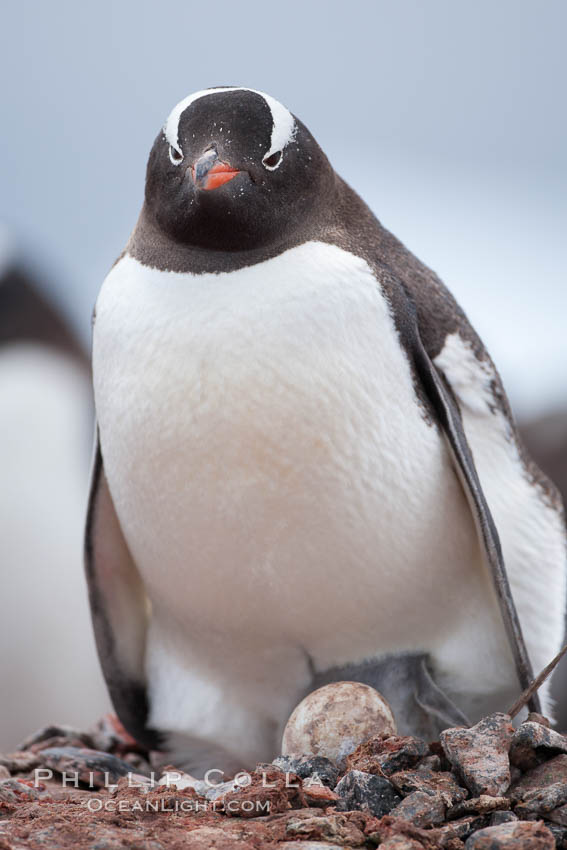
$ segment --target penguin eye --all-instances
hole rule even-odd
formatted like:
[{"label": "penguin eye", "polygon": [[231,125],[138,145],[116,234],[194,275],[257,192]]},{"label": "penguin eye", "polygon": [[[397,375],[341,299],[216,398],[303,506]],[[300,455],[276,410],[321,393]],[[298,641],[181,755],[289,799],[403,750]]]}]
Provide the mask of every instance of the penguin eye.
[{"label": "penguin eye", "polygon": [[183,154],[178,151],[170,145],[169,148],[169,158],[173,165],[178,165],[182,162],[183,158]]},{"label": "penguin eye", "polygon": [[273,170],[278,167],[281,162],[284,153],[280,150],[264,158],[262,161],[265,167],[269,170]]}]

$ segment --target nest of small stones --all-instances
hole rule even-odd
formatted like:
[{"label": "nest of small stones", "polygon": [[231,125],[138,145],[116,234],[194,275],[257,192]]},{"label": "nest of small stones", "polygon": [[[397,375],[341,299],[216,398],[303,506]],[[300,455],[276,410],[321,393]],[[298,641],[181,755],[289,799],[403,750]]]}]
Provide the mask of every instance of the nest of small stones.
[{"label": "nest of small stones", "polygon": [[[85,734],[65,727],[49,727],[23,743],[17,752],[0,756],[0,850],[15,848],[90,848],[100,850],[129,847],[139,850],[209,850],[250,850],[283,847],[287,850],[332,850],[338,847],[413,850],[435,848],[484,850],[567,848],[567,737],[549,728],[548,720],[535,714],[515,730],[508,715],[497,712],[470,728],[448,728],[433,745],[413,737],[374,737],[359,746],[340,767],[324,757],[277,757],[272,764],[259,765],[245,780],[226,782],[214,788],[185,774],[170,772],[150,785],[151,754],[143,753],[110,714]],[[73,783],[62,787],[63,773]]]}]

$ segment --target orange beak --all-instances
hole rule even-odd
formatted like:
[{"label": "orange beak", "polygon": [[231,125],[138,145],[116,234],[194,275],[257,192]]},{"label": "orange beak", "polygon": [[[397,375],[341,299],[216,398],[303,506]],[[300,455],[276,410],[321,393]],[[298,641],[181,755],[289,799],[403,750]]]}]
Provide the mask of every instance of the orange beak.
[{"label": "orange beak", "polygon": [[207,190],[212,190],[228,182],[241,172],[233,168],[228,164],[218,159],[218,153],[214,150],[210,150],[201,156],[191,167],[192,178],[197,188]]}]

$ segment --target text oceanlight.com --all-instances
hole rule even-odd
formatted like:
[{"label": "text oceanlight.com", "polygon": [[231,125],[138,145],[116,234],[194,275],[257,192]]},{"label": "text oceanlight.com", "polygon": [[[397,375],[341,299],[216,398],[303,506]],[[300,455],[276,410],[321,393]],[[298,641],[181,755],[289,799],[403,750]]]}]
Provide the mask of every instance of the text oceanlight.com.
[{"label": "text oceanlight.com", "polygon": [[225,802],[221,800],[210,800],[181,799],[177,798],[153,800],[103,799],[93,796],[86,801],[85,805],[92,813],[101,811],[110,812],[180,812],[192,813],[202,811],[221,811],[225,812],[249,813],[253,812],[269,814],[270,810],[270,801],[236,800]]}]

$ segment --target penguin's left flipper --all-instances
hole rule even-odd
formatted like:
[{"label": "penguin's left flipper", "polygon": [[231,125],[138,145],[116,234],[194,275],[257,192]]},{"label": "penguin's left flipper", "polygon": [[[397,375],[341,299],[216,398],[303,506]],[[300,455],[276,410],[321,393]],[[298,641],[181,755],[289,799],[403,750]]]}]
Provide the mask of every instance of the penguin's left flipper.
[{"label": "penguin's left flipper", "polygon": [[85,569],[96,644],[103,673],[113,705],[122,724],[146,749],[160,749],[163,742],[162,735],[147,725],[149,706],[144,673],[144,657],[149,611],[149,604],[142,581],[124,538],[113,504],[105,474],[99,440],[97,435],[91,482],[85,540]]},{"label": "penguin's left flipper", "polygon": [[[531,664],[527,651],[504,563],[499,536],[481,484],[462,422],[460,411],[451,388],[430,358],[421,339],[416,310],[409,295],[406,313],[405,332],[409,338],[411,354],[416,375],[433,409],[436,419],[443,431],[457,472],[473,514],[484,555],[492,577],[502,616],[514,658],[519,682],[522,690],[526,689],[534,678]],[[531,711],[541,712],[539,697],[535,694],[528,703]]]}]

